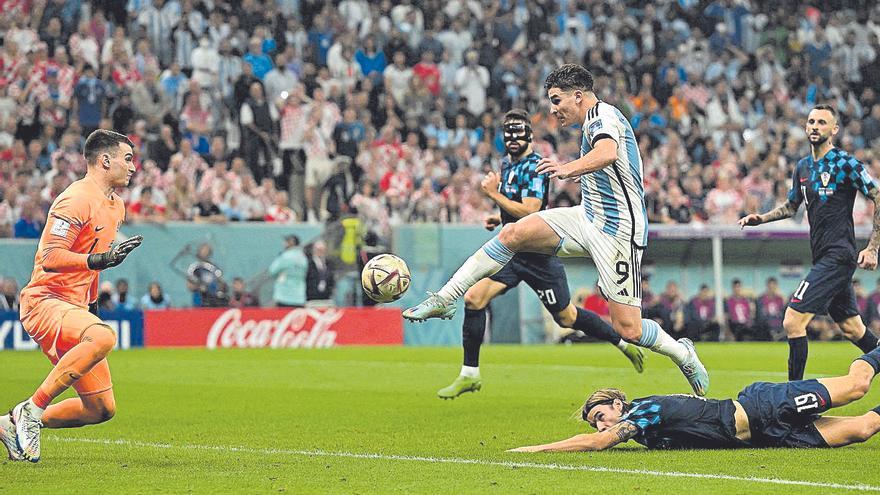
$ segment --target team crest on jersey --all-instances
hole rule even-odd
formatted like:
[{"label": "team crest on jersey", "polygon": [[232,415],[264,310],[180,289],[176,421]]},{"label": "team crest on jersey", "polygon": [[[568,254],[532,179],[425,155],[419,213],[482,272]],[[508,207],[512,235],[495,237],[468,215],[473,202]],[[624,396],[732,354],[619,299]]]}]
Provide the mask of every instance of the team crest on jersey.
[{"label": "team crest on jersey", "polygon": [[601,120],[597,120],[589,125],[588,130],[590,134],[595,134],[596,131],[602,127],[602,122]]},{"label": "team crest on jersey", "polygon": [[830,181],[831,175],[829,172],[822,172],[820,175],[821,182],[823,186],[823,187],[827,187]]}]

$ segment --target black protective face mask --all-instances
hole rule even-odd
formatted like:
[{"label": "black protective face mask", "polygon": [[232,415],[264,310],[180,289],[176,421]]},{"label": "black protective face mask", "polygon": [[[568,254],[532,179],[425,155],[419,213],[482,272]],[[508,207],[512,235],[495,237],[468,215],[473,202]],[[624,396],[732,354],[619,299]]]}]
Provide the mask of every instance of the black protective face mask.
[{"label": "black protective face mask", "polygon": [[520,121],[511,121],[503,124],[502,129],[505,148],[508,153],[512,154],[510,148],[513,143],[518,143],[521,147],[515,152],[520,155],[532,140],[532,130],[530,124]]}]

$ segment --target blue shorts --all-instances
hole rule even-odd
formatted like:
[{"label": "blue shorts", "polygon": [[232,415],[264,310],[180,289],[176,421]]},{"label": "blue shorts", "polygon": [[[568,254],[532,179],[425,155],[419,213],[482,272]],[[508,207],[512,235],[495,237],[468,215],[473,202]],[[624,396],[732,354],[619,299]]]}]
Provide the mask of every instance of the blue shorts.
[{"label": "blue shorts", "polygon": [[751,444],[756,447],[786,448],[825,448],[829,446],[813,424],[820,414],[832,407],[830,395],[826,387],[814,379],[782,383],[756,382],[741,391],[737,399],[748,416],[751,434]]},{"label": "blue shorts", "polygon": [[824,258],[814,265],[806,277],[797,288],[790,301],[789,307],[799,312],[820,315],[828,314],[836,322],[841,322],[851,317],[859,315],[855,294],[852,285],[852,278],[856,268],[855,264]]},{"label": "blue shorts", "polygon": [[517,253],[500,271],[489,277],[491,280],[499,282],[507,286],[508,290],[524,282],[535,291],[544,306],[553,314],[559,313],[570,304],[570,294],[566,275],[563,264],[558,257],[533,253]]}]

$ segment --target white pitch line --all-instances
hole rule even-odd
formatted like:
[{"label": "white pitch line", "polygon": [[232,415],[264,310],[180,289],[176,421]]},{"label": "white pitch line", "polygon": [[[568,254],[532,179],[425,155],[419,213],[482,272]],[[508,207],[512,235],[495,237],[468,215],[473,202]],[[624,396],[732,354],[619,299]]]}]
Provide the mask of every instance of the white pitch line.
[{"label": "white pitch line", "polygon": [[880,492],[880,486],[857,484],[828,483],[786,479],[670,471],[663,471],[563,464],[502,461],[491,461],[479,459],[414,456],[374,453],[338,452],[318,450],[303,450],[183,444],[179,445],[118,439],[99,439],[47,436],[48,440],[70,443],[80,443],[143,448],[209,451],[225,453],[241,453],[265,455],[283,455],[313,457],[328,457],[418,462],[442,464],[459,464],[517,468],[623,474],[663,477],[720,480],[836,489]]}]

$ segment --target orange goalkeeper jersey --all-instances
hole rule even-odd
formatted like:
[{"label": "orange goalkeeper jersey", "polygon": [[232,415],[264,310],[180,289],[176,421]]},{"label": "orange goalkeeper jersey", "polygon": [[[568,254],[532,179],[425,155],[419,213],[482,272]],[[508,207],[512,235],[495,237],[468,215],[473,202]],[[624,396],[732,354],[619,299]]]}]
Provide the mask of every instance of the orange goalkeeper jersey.
[{"label": "orange goalkeeper jersey", "polygon": [[31,280],[22,291],[22,298],[56,298],[84,308],[97,299],[99,272],[88,269],[87,258],[89,254],[108,251],[125,217],[125,210],[122,199],[114,192],[109,198],[91,178],[87,177],[73,183],[56,198],[49,211],[46,225],[41,236],[35,258]]}]

